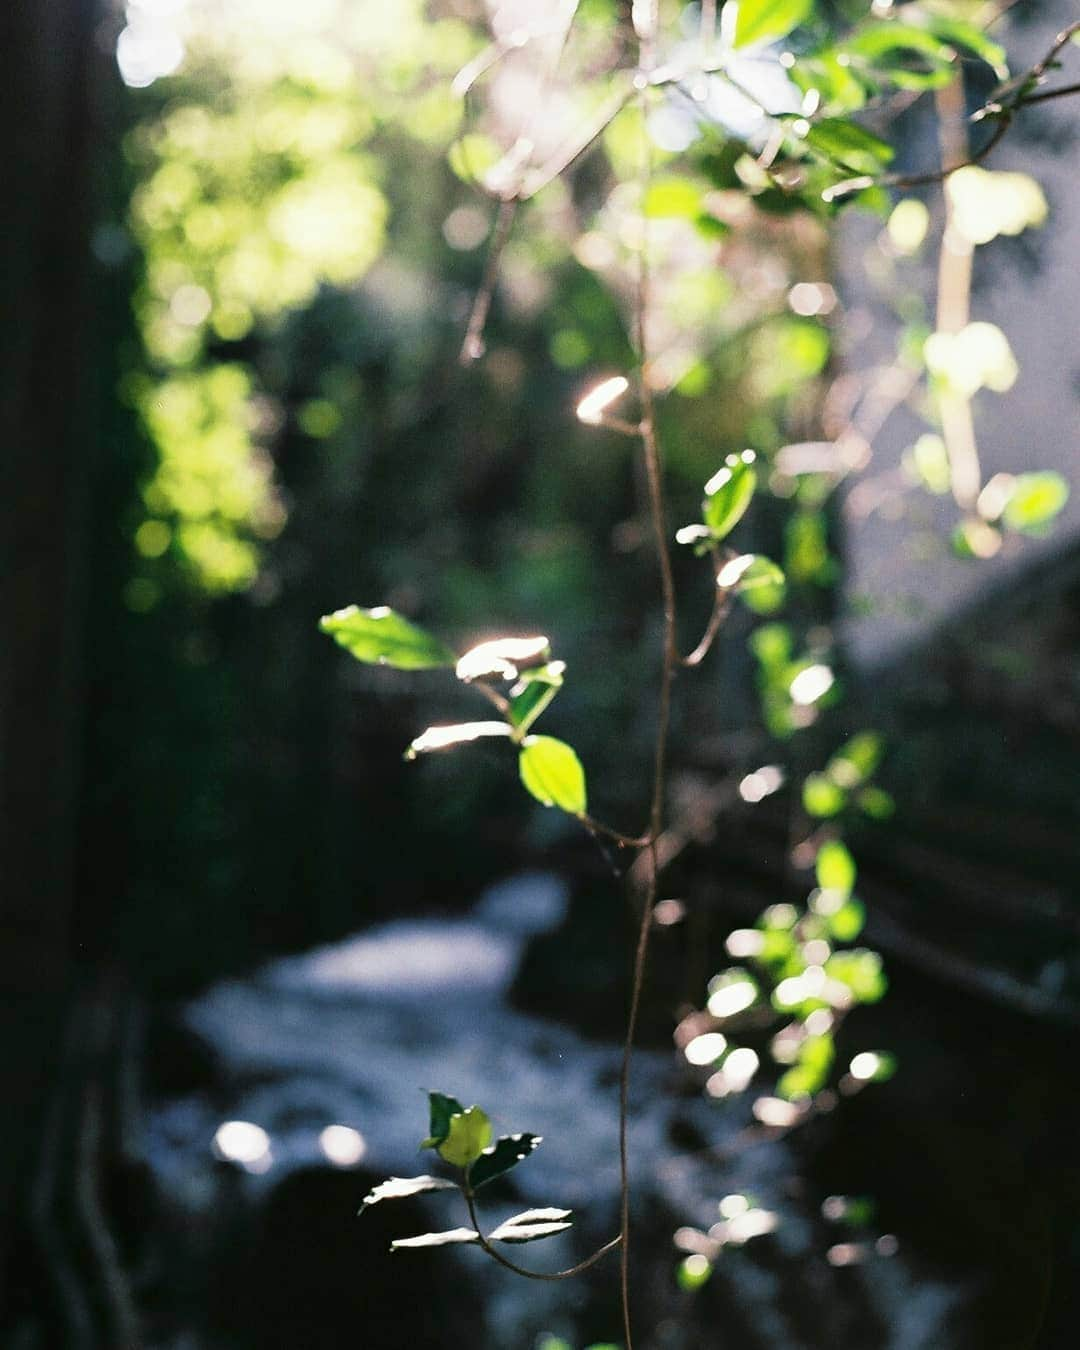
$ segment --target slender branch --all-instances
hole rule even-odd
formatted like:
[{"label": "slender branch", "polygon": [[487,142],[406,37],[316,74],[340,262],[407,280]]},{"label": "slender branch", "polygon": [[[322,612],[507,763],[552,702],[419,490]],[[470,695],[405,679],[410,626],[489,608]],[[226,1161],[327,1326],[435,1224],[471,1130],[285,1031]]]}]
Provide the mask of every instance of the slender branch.
[{"label": "slender branch", "polygon": [[[970,397],[956,389],[944,386],[938,390],[938,403],[949,468],[952,496],[963,512],[974,512],[981,485],[981,470]],[[942,333],[957,334],[969,323],[974,246],[956,227],[954,207],[950,195],[945,193],[945,224],[940,247],[936,327]],[[967,142],[964,114],[964,87],[959,72],[953,82],[936,92],[936,100],[943,160],[963,158]]]},{"label": "slender branch", "polygon": [[683,657],[681,663],[683,667],[690,668],[698,666],[708,653],[720,631],[731,607],[731,592],[721,587],[717,584],[714,588],[713,608],[707,626],[701,639],[695,648],[687,655]]},{"label": "slender branch", "polygon": [[520,1266],[505,1256],[487,1240],[481,1231],[475,1204],[475,1194],[470,1186],[466,1185],[460,1188],[466,1202],[471,1222],[481,1249],[501,1266],[523,1277],[539,1281],[556,1282],[571,1278],[588,1269],[621,1242],[621,1233],[575,1265],[555,1272],[536,1272]]},{"label": "slender branch", "polygon": [[1080,30],[1080,19],[1060,32],[1045,56],[1022,76],[1012,81],[1010,86],[1014,91],[1011,97],[990,99],[967,119],[972,124],[993,118],[998,120],[993,134],[980,148],[937,170],[915,175],[890,174],[879,177],[865,175],[847,180],[828,189],[822,194],[824,199],[830,201],[874,186],[908,188],[941,182],[959,169],[977,164],[987,157],[1007,133],[1017,112],[1028,105],[1080,93],[1080,83],[1036,93],[1034,88],[1045,76],[1062,50]]},{"label": "slender branch", "polygon": [[540,107],[545,101],[546,88],[557,72],[577,11],[579,0],[563,0],[559,20],[555,26],[558,39],[542,72],[532,114],[518,139],[518,144],[527,147],[514,178],[513,184],[503,192],[480,287],[475,297],[459,355],[460,364],[466,365],[482,356],[484,350],[483,333],[491,303],[503,252],[508,241],[518,204],[523,198],[523,184],[533,142],[526,135]]},{"label": "slender branch", "polygon": [[[636,294],[635,317],[642,415],[640,431],[648,488],[649,509],[660,571],[664,620],[663,653],[647,846],[648,874],[641,907],[620,1078],[619,1141],[620,1169],[620,1278],[626,1350],[633,1350],[629,1289],[630,1200],[628,1130],[632,1056],[646,970],[653,909],[656,901],[659,869],[657,842],[662,829],[671,696],[671,688],[678,664],[675,589],[668,546],[660,448],[656,431],[656,414],[649,378],[649,344],[650,280],[647,227],[644,212]],[[640,66],[645,73],[652,68],[657,16],[656,0],[634,5],[635,26],[640,40]],[[640,91],[643,115],[640,191],[643,203],[652,175],[652,154],[648,134],[647,88]]]},{"label": "slender branch", "polygon": [[504,249],[508,240],[518,205],[516,198],[510,197],[501,202],[496,218],[481,284],[475,296],[459,356],[461,364],[466,365],[480,357],[484,350],[483,335]]}]

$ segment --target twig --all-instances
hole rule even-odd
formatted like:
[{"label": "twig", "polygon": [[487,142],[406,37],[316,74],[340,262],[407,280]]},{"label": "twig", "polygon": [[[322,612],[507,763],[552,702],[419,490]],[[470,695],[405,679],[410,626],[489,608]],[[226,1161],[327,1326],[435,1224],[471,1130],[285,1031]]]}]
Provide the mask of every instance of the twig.
[{"label": "twig", "polygon": [[[628,1138],[630,1084],[633,1048],[643,989],[659,869],[657,842],[662,829],[671,690],[678,663],[674,580],[668,548],[660,446],[657,438],[655,408],[649,378],[648,326],[650,291],[647,227],[643,224],[637,283],[635,325],[640,370],[641,438],[648,488],[649,509],[660,571],[664,622],[663,651],[647,847],[648,876],[642,900],[621,1069],[619,1126],[621,1247],[620,1277],[626,1350],[633,1350],[629,1291],[630,1201]],[[656,0],[640,1],[633,7],[640,44],[640,66],[645,73],[652,68],[657,16]],[[643,118],[640,187],[642,203],[651,180],[652,156],[647,127],[647,88],[641,91]]]},{"label": "twig", "polygon": [[990,99],[967,119],[971,124],[993,117],[998,123],[992,136],[977,151],[963,155],[956,161],[937,170],[915,175],[892,174],[876,177],[865,175],[850,179],[826,189],[822,195],[824,200],[831,201],[871,187],[911,188],[941,182],[959,169],[977,164],[987,157],[1007,133],[1017,112],[1028,105],[1074,94],[1080,93],[1080,83],[1040,93],[1031,91],[1045,76],[1062,50],[1080,30],[1080,19],[1059,33],[1046,55],[1023,75],[1012,82],[1015,92],[1009,100]]},{"label": "twig", "polygon": [[487,1240],[481,1231],[475,1205],[475,1194],[470,1186],[466,1185],[461,1188],[473,1228],[477,1235],[478,1243],[484,1252],[502,1266],[523,1277],[539,1281],[556,1282],[573,1277],[588,1269],[621,1242],[622,1234],[618,1235],[573,1266],[554,1272],[536,1272],[520,1266],[505,1256]]}]

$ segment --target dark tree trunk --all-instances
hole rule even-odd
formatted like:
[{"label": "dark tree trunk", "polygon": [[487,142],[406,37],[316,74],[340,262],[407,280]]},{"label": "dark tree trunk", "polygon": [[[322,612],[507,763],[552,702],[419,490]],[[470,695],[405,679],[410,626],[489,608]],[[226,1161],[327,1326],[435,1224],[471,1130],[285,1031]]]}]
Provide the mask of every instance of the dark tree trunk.
[{"label": "dark tree trunk", "polygon": [[98,351],[89,296],[96,69],[104,58],[96,39],[102,11],[97,0],[7,0],[0,16],[0,80],[5,150],[3,225],[0,235],[0,570],[3,628],[0,638],[0,1012],[3,1100],[0,1116],[0,1307],[10,1307],[12,1256],[22,1249],[31,1183],[60,1050],[74,957],[73,930],[85,603],[90,486],[96,460],[93,384]]}]

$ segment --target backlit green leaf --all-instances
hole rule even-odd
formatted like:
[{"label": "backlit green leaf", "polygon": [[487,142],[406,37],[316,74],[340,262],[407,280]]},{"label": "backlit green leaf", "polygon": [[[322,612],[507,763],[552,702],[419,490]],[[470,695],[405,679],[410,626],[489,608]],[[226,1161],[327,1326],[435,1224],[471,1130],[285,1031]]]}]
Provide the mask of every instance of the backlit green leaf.
[{"label": "backlit green leaf", "polygon": [[452,1165],[465,1168],[475,1161],[490,1142],[492,1133],[491,1121],[480,1107],[473,1105],[463,1112],[451,1116],[446,1137],[438,1146],[439,1155]]},{"label": "backlit green leaf", "polygon": [[775,587],[784,585],[784,573],[778,565],[763,555],[746,554],[732,559],[721,568],[717,576],[717,584],[722,588],[740,593],[764,587]]},{"label": "backlit green leaf", "polygon": [[527,1132],[499,1138],[495,1144],[485,1149],[470,1167],[469,1180],[474,1189],[486,1184],[507,1172],[531,1154],[542,1141],[542,1137]]},{"label": "backlit green leaf", "polygon": [[810,774],[805,781],[802,795],[804,808],[811,817],[826,818],[839,814],[845,804],[846,798],[844,791],[822,774]]},{"label": "backlit green leaf", "polygon": [[1058,473],[1051,470],[1018,474],[1014,486],[1002,514],[1002,521],[1008,528],[1022,532],[1039,532],[1055,518],[1066,504],[1069,496],[1069,483]]},{"label": "backlit green leaf", "polygon": [[737,48],[756,43],[783,38],[812,14],[815,0],[738,0],[733,46]]},{"label": "backlit green leaf", "polygon": [[843,118],[826,118],[810,125],[805,137],[806,144],[819,154],[831,161],[857,173],[872,175],[879,174],[895,155],[893,147],[858,124]]},{"label": "backlit green leaf", "polygon": [[954,77],[952,51],[948,44],[929,31],[892,20],[885,19],[865,26],[841,45],[855,68],[877,75],[881,81],[903,89],[920,90],[942,87]]},{"label": "backlit green leaf", "polygon": [[319,629],[328,634],[360,661],[373,664],[382,664],[406,670],[454,666],[454,654],[439,641],[389,608],[362,609],[352,605],[320,618]]},{"label": "backlit green leaf", "polygon": [[521,677],[510,691],[509,706],[509,718],[520,736],[539,718],[562,686],[565,664],[560,661],[553,661],[522,673]]},{"label": "backlit green leaf", "polygon": [[866,949],[855,949],[851,951],[836,952],[827,961],[825,967],[828,977],[847,986],[858,1002],[870,1003],[878,1001],[886,991],[887,983],[879,953]]},{"label": "backlit green leaf", "polygon": [[374,1187],[362,1201],[361,1212],[373,1205],[387,1199],[407,1198],[416,1195],[439,1190],[456,1189],[455,1182],[426,1175],[411,1178],[402,1178],[392,1177]]},{"label": "backlit green leaf", "polygon": [[538,800],[547,806],[555,806],[573,815],[580,815],[585,812],[587,803],[586,785],[584,771],[578,756],[570,746],[559,740],[548,736],[532,735],[525,740],[519,758],[520,777],[527,790]]},{"label": "backlit green leaf", "polygon": [[1003,47],[992,39],[984,30],[966,21],[924,11],[922,16],[926,27],[931,33],[954,47],[968,52],[985,62],[992,69],[999,80],[1006,80],[1009,76],[1006,53]]},{"label": "backlit green leaf", "polygon": [[654,179],[645,194],[643,210],[646,217],[677,217],[695,219],[702,211],[702,191],[700,187],[686,178],[673,176]]},{"label": "backlit green leaf", "polygon": [[856,868],[853,858],[844,844],[836,839],[824,842],[818,852],[815,865],[818,885],[823,889],[839,893],[845,897],[850,894],[856,880]]},{"label": "backlit green leaf", "polygon": [[727,536],[748,509],[757,484],[757,475],[753,465],[755,456],[751,450],[739,455],[729,455],[723,467],[705,484],[705,499],[703,503],[703,518],[714,540],[718,541]]}]

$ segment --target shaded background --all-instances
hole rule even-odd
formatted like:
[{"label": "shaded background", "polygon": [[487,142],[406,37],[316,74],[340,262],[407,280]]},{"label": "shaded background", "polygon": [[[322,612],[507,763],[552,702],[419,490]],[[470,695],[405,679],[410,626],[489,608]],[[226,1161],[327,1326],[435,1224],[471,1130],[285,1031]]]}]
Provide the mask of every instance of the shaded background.
[{"label": "shaded background", "polygon": [[[395,604],[461,647],[498,631],[549,631],[572,676],[549,719],[588,765],[595,814],[634,827],[648,778],[660,627],[636,470],[626,442],[577,425],[571,409],[590,378],[628,365],[624,177],[632,149],[617,134],[526,212],[495,300],[485,360],[463,372],[455,361],[490,222],[467,178],[450,78],[481,46],[471,9],[363,4],[131,6],[125,14],[82,0],[47,7],[18,1],[4,16],[10,171],[3,247],[4,639],[2,653],[3,1007],[6,1090],[0,1146],[3,1336],[11,1346],[507,1346],[617,1341],[614,1269],[571,1288],[519,1285],[472,1254],[389,1258],[388,1238],[441,1221],[431,1210],[353,1218],[371,1182],[413,1166],[428,1085],[485,1103],[502,1129],[537,1129],[549,1142],[493,1204],[566,1203],[581,1211],[582,1250],[615,1226],[615,1077],[632,925],[614,858],[524,798],[503,758],[481,752],[409,767],[400,750],[427,721],[471,715],[467,696],[443,683],[353,665],[315,631],[318,615],[347,602]],[[658,931],[635,1101],[641,1336],[654,1346],[1065,1347],[1074,1342],[1076,961],[1077,499],[1046,543],[1019,542],[983,567],[914,549],[928,498],[847,525],[828,491],[762,499],[739,540],[780,555],[794,512],[850,566],[804,551],[786,611],[797,642],[831,654],[847,696],[794,739],[761,714],[744,613],[699,679],[679,689],[670,807],[685,844],[664,885],[679,920]],[[870,940],[887,960],[889,995],[852,1019],[850,1048],[889,1047],[902,1072],[790,1134],[755,1127],[749,1097],[712,1101],[671,1045],[672,1026],[701,1001],[728,932],[812,884],[790,858],[798,790],[747,802],[737,786],[762,764],[783,763],[793,784],[865,725],[884,732],[893,817],[851,823]],[[689,520],[723,451],[816,439],[834,380],[868,358],[858,315],[877,309],[874,342],[891,330],[861,261],[882,236],[878,220],[821,226],[757,211],[713,244],[658,221],[659,341],[671,365],[663,414],[674,522]],[[1015,392],[985,410],[989,468],[1074,467],[1078,352],[1069,315],[1077,212],[1071,113],[1066,103],[1024,119],[1000,157],[1045,179],[1052,215],[1044,231],[987,248],[974,303],[988,317],[1001,306],[1023,373]],[[725,1252],[703,1289],[679,1287],[676,1229],[708,1226],[733,1193],[780,1217],[776,1230]],[[535,87],[529,66],[506,66],[465,157],[512,135]],[[583,8],[579,68],[629,41],[614,6]],[[1035,58],[1065,12],[1020,4],[1012,17],[1016,49]],[[688,644],[708,610],[709,578],[679,557]],[[902,424],[865,473],[890,473],[912,434]],[[818,288],[818,310],[799,314],[788,300],[797,282]],[[916,114],[903,134],[912,164],[929,148]],[[917,263],[895,284],[917,296],[928,284]],[[256,1132],[219,1138],[225,1121],[257,1126]],[[1009,296],[1046,296],[1028,316]]]}]

